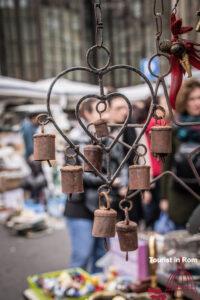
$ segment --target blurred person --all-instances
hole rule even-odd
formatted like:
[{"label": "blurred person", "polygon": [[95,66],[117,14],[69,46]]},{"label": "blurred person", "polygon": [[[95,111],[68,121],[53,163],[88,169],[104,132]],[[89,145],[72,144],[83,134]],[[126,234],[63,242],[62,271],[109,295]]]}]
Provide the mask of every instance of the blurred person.
[{"label": "blurred person", "polygon": [[[150,228],[154,228],[153,227],[160,214],[160,182],[158,181],[151,185],[151,190],[149,191],[145,191],[143,199],[143,206],[145,223],[146,227]],[[145,131],[145,135],[146,139],[148,152],[147,153],[149,164],[151,167],[151,177],[152,179],[160,175],[162,171],[163,167],[163,163],[154,156],[153,155],[151,151],[151,128],[157,124],[156,118],[152,117]],[[151,98],[147,98],[144,102],[143,115],[143,121],[142,118],[142,111],[140,114],[140,119],[141,123],[145,123],[150,108],[151,102]],[[163,106],[160,102],[160,97],[158,100],[158,104],[162,106],[163,108]],[[158,121],[161,124],[166,121]]]},{"label": "blurred person", "polygon": [[[93,212],[98,206],[98,188],[102,183],[102,179],[91,173],[84,172],[84,193],[80,194],[75,194],[71,196],[71,199],[67,199],[64,215],[65,215],[71,243],[71,254],[69,266],[72,267],[80,267],[94,273],[101,271],[103,271],[95,266],[96,261],[105,254],[104,241],[102,238],[96,238],[92,236],[93,216]],[[81,116],[86,124],[87,125],[95,121],[100,117],[96,110],[97,100],[92,98],[83,103],[81,107]],[[80,150],[83,151],[84,145],[91,143],[89,138],[83,130],[83,129],[77,126],[71,130],[69,137],[74,143],[80,145]]]},{"label": "blurred person", "polygon": [[[174,127],[173,146],[173,151],[172,155],[169,155],[166,161],[165,169],[174,171],[177,176],[192,189],[199,194],[200,188],[187,159],[189,153],[200,145],[200,125],[194,125],[192,126]],[[198,205],[198,200],[171,177],[165,177],[162,181],[162,198],[169,200],[169,215],[175,224],[176,229],[183,229],[192,213]],[[200,122],[200,82],[196,80],[192,79],[186,81],[179,92],[176,102],[176,112],[178,113],[177,117],[180,122]],[[197,171],[200,175],[200,159],[198,154],[193,161]]]},{"label": "blurred person", "polygon": [[46,200],[45,189],[47,186],[47,181],[46,179],[43,171],[41,162],[33,160],[33,137],[36,133],[38,129],[38,124],[37,119],[38,113],[30,113],[23,121],[21,125],[21,131],[24,142],[25,150],[25,156],[27,163],[29,166],[31,170],[31,174],[25,178],[24,179],[22,185],[23,189],[26,191],[30,192],[30,198],[36,203],[41,203],[46,204]]},{"label": "blurred person", "polygon": [[164,234],[165,234],[171,231],[175,230],[175,226],[174,222],[170,219],[168,212],[169,208],[169,204],[167,199],[162,199],[160,202],[159,207],[160,205],[160,214],[158,220],[157,219],[154,225],[154,229],[157,233]]},{"label": "blurred person", "polygon": [[31,170],[31,174],[24,178],[22,185],[22,188],[30,193],[30,199],[34,201],[36,203],[46,204],[46,198],[45,189],[47,186],[47,181],[44,175],[42,167],[40,162],[32,160],[31,161],[30,159],[28,164]]},{"label": "blurred person", "polygon": [[[109,115],[109,119],[111,123],[119,124],[123,124],[128,114],[128,105],[122,97],[118,96],[110,99]],[[121,172],[120,178],[120,182],[122,185],[122,187],[118,186],[115,180],[116,187],[115,192],[115,197],[117,197],[118,201],[113,202],[113,208],[118,211],[119,219],[124,219],[124,212],[119,209],[119,202],[120,198],[122,199],[126,196],[127,192],[128,180],[128,165],[133,164],[134,154],[133,152],[132,154],[124,166]],[[138,223],[142,220],[143,215],[142,211],[141,198],[139,194],[132,199],[134,202],[134,206],[129,213],[130,219]],[[126,128],[124,132],[120,138],[121,141],[131,146],[135,140],[137,135],[135,128]],[[116,170],[119,165],[129,150],[127,147],[123,146],[117,142],[114,148],[115,152],[117,165],[116,166]],[[116,137],[121,127],[114,127],[111,131],[111,136]],[[128,122],[129,123],[133,123],[132,116]]]},{"label": "blurred person", "polygon": [[[154,225],[160,214],[160,207],[159,203],[160,199],[160,183],[157,181],[155,184],[151,185],[151,190],[143,192],[142,204],[143,214],[145,225],[148,228],[152,229]],[[156,159],[151,152],[151,140],[150,135],[152,126],[156,125],[156,120],[152,117],[145,131],[145,135],[142,135],[141,140],[140,138],[140,143],[144,144],[147,148],[147,153],[145,156],[146,165],[150,165],[151,179],[156,177],[161,174],[162,170],[162,162]],[[134,102],[133,109],[133,115],[136,123],[143,124],[145,123],[148,115],[151,103],[151,99],[150,97],[145,100],[139,100]],[[139,135],[141,131],[141,128],[136,128],[136,134]],[[161,106],[160,99],[159,98],[158,102]]]},{"label": "blurred person", "polygon": [[110,107],[109,108],[109,119],[111,123],[118,124],[123,124],[128,114],[128,107],[126,102],[122,97],[118,96],[113,96],[115,97],[110,98],[109,103]]},{"label": "blurred person", "polygon": [[33,137],[34,135],[37,131],[38,127],[37,118],[38,114],[36,113],[30,113],[23,121],[21,125],[21,131],[24,142],[25,148],[25,158],[28,160],[31,156],[33,153]]}]

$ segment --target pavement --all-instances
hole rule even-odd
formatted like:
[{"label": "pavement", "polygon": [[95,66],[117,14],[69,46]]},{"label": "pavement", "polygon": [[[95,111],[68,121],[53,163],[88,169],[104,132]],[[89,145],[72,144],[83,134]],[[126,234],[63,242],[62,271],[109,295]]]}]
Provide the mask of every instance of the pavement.
[{"label": "pavement", "polygon": [[69,260],[69,253],[70,249],[69,245],[69,241],[66,229],[62,226],[52,231],[35,235],[29,238],[14,236],[4,227],[0,224],[0,300],[23,300],[23,291],[28,287],[26,279],[29,275],[59,270],[66,268]]}]

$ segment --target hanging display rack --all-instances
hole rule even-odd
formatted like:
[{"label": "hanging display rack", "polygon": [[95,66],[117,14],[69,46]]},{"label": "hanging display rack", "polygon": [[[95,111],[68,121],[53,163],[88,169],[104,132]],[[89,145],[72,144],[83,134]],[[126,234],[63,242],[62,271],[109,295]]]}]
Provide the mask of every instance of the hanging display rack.
[{"label": "hanging display rack", "polygon": [[[180,122],[176,120],[172,108],[165,79],[172,71],[172,66],[170,62],[170,54],[163,51],[163,44],[161,40],[162,34],[162,20],[164,12],[164,5],[163,0],[154,0],[153,10],[156,27],[155,41],[156,43],[156,53],[150,58],[148,67],[150,72],[156,79],[156,87],[154,88],[148,78],[138,69],[132,66],[123,64],[111,66],[110,63],[111,56],[110,52],[103,42],[103,25],[101,7],[101,0],[95,0],[94,6],[96,25],[96,44],[88,49],[86,56],[87,68],[82,66],[69,68],[59,73],[53,81],[49,88],[47,98],[47,108],[48,114],[38,115],[39,124],[42,125],[42,132],[34,137],[34,154],[36,160],[51,162],[50,161],[55,158],[55,136],[50,134],[45,134],[44,127],[47,123],[51,122],[66,142],[67,146],[66,157],[71,163],[61,169],[63,192],[69,194],[83,192],[83,172],[89,171],[100,177],[103,183],[98,189],[99,199],[99,209],[95,212],[93,232],[94,236],[105,237],[112,237],[117,232],[119,236],[121,249],[123,251],[131,251],[137,249],[137,225],[129,220],[128,213],[133,204],[134,196],[144,190],[150,189],[150,185],[159,180],[164,176],[172,176],[176,181],[200,202],[200,196],[194,191],[171,171],[167,171],[156,177],[150,183],[150,167],[145,165],[138,165],[139,158],[144,157],[147,150],[145,145],[141,143],[141,139],[144,134],[151,119],[153,117],[157,120],[157,124],[152,129],[151,140],[152,138],[152,152],[162,160],[172,151],[171,144],[172,127],[166,124],[162,125],[158,121],[161,119],[165,120],[165,109],[157,104],[157,96],[159,87],[162,86],[168,109],[171,122],[179,126],[190,126],[195,124],[191,122]],[[83,130],[89,137],[91,141],[90,145],[86,145],[83,152],[80,149],[79,145],[75,145],[63,131],[53,117],[51,109],[51,94],[54,86],[60,78],[73,72],[85,72],[89,73],[97,79],[99,84],[99,94],[89,94],[84,96],[78,101],[75,111],[76,119]],[[116,70],[125,70],[136,74],[146,83],[149,88],[151,96],[151,105],[144,125],[129,123],[132,113],[132,106],[128,98],[124,95],[118,92],[113,92],[106,95],[103,82],[104,76]],[[116,225],[116,212],[110,208],[110,204],[111,200],[109,195],[115,180],[131,155],[135,155],[133,165],[129,167],[129,186],[125,198],[119,202],[119,206],[124,212],[125,216],[125,220]],[[109,124],[103,119],[102,115],[108,108],[109,102],[113,99],[118,97],[122,98],[128,106],[128,114],[123,124]],[[86,126],[80,115],[80,109],[83,102],[92,98],[97,100],[96,108],[99,118],[95,123]],[[112,152],[113,147],[118,143],[123,144],[128,150],[116,171],[112,174],[110,165]],[[119,140],[128,126],[134,128],[140,127],[141,131],[131,146]],[[152,69],[152,63],[155,58],[167,60],[169,67],[166,73],[159,74],[155,74]],[[93,65],[92,59],[96,53],[100,51],[107,57],[107,61],[104,66],[98,67]],[[200,146],[191,155],[189,159],[190,165],[194,174],[200,184],[200,179],[193,163],[192,157],[200,152]],[[109,127],[119,127],[118,134],[113,138],[109,133]],[[102,173],[101,168],[102,157],[106,156],[106,173]],[[83,162],[84,166],[76,165],[76,159],[78,156]],[[178,2],[177,0],[171,14],[176,14]],[[129,237],[130,243],[124,245],[124,237]],[[106,201],[106,206],[101,203],[102,196]],[[104,139],[109,140],[110,144],[104,143]],[[90,130],[93,125],[95,132]],[[68,154],[71,150],[74,154]],[[179,43],[178,37],[176,43]]]}]

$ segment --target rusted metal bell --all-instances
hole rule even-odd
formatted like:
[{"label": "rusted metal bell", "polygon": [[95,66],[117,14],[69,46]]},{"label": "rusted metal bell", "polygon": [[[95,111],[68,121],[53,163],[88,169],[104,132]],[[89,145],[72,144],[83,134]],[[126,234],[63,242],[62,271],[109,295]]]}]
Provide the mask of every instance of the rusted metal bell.
[{"label": "rusted metal bell", "polygon": [[[101,147],[97,145],[88,145],[84,147],[84,154],[85,156],[97,170],[101,172],[102,164],[102,155],[103,153]],[[94,170],[88,163],[84,162],[84,171],[87,172],[94,172]]]},{"label": "rusted metal bell", "polygon": [[61,168],[61,176],[62,192],[68,194],[76,193],[80,193],[84,192],[83,183],[83,168],[80,166],[74,166],[71,165]]},{"label": "rusted metal bell", "polygon": [[55,135],[51,134],[46,134],[42,133],[40,134],[35,134],[33,138],[34,140],[34,160],[39,161],[46,161],[55,160]]},{"label": "rusted metal bell", "polygon": [[151,129],[151,150],[155,155],[159,154],[160,155],[164,155],[168,154],[172,152],[172,130],[171,126],[153,126]]},{"label": "rusted metal bell", "polygon": [[124,252],[132,251],[136,250],[138,247],[137,225],[137,224],[131,221],[128,222],[128,223],[125,221],[121,221],[116,224],[116,231],[118,235],[119,242],[121,251],[126,251]]},{"label": "rusted metal bell", "polygon": [[150,188],[150,166],[142,165],[132,165],[130,166],[129,167],[129,189],[132,190],[138,190],[136,189],[143,190],[149,190]]},{"label": "rusted metal bell", "polygon": [[[100,237],[105,238],[114,237],[115,235],[115,227],[116,223],[117,213],[115,210],[110,208],[110,201],[111,201],[107,193],[103,192],[102,191],[99,195],[99,209],[95,210],[94,215],[94,220],[92,234],[95,237]],[[101,202],[101,198],[105,196],[106,202],[106,206],[102,205]]]},{"label": "rusted metal bell", "polygon": [[95,127],[96,132],[96,136],[99,138],[106,137],[109,135],[109,131],[107,125],[107,121],[104,119],[100,119],[98,120],[93,123]]}]

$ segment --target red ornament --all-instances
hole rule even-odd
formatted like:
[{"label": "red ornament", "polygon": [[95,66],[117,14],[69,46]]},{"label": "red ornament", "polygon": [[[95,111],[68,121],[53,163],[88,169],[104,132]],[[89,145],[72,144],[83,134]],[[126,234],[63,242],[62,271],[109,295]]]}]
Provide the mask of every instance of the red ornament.
[{"label": "red ornament", "polygon": [[182,26],[182,19],[176,17],[176,13],[171,13],[171,22],[170,26],[172,34],[171,43],[171,47],[169,50],[170,55],[171,73],[171,78],[170,91],[169,96],[171,105],[175,110],[175,104],[177,95],[182,83],[183,76],[187,71],[188,77],[192,77],[191,70],[191,66],[195,67],[196,69],[200,69],[200,48],[200,44],[192,42],[192,41],[180,38],[180,34],[181,35],[190,31],[194,28],[190,26]]}]

